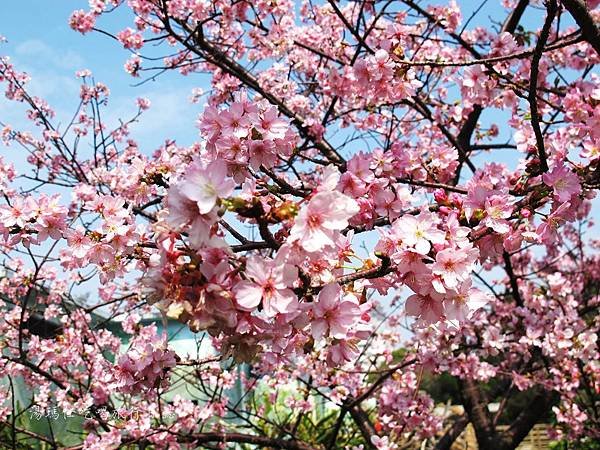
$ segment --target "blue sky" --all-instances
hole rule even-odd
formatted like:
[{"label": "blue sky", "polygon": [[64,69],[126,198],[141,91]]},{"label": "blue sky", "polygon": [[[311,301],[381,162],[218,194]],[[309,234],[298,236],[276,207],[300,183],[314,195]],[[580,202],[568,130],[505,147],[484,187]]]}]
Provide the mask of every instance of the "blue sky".
[{"label": "blue sky", "polygon": [[[49,2],[42,0],[3,1],[0,5],[0,32],[9,42],[0,46],[0,54],[10,56],[17,69],[27,72],[31,77],[30,89],[37,95],[44,97],[57,111],[58,121],[66,122],[78,104],[79,82],[74,76],[76,71],[85,68],[91,70],[96,80],[107,84],[112,92],[106,112],[108,120],[115,125],[118,117],[128,118],[136,111],[135,100],[138,96],[151,99],[152,107],[140,122],[132,127],[134,136],[148,153],[158,147],[167,138],[176,139],[183,144],[189,144],[198,137],[194,123],[202,105],[192,105],[187,100],[192,89],[199,86],[199,78],[186,78],[176,74],[168,74],[138,87],[133,85],[141,80],[133,78],[124,71],[123,65],[129,54],[118,43],[106,36],[96,33],[82,35],[70,29],[67,21],[73,9],[87,9],[87,1],[77,0],[66,0]],[[124,7],[116,13],[105,16],[99,22],[99,26],[114,30],[131,23]],[[17,126],[23,123],[21,112],[2,98],[0,102],[0,120]]]}]

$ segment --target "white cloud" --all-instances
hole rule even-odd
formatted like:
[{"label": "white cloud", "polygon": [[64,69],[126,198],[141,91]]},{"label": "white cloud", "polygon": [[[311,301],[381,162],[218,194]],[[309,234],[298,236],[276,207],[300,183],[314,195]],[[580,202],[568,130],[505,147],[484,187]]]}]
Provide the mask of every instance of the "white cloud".
[{"label": "white cloud", "polygon": [[162,89],[157,85],[157,89],[149,91],[139,91],[135,88],[130,90],[131,96],[122,96],[110,98],[108,106],[104,109],[105,117],[105,122],[111,129],[118,125],[118,119],[127,120],[133,116],[137,110],[135,100],[138,96],[148,98],[151,102],[151,108],[144,112],[137,123],[130,126],[131,135],[133,139],[137,140],[146,154],[161,146],[168,139],[175,139],[179,144],[187,145],[199,138],[198,131],[194,124],[200,111],[199,106],[189,102],[190,91],[189,87]]},{"label": "white cloud", "polygon": [[50,46],[41,40],[33,39],[20,43],[15,49],[15,55],[31,60],[34,58],[38,64],[41,62],[49,64],[57,68],[75,71],[81,68],[85,65],[84,58],[74,51],[65,49],[60,51]]}]

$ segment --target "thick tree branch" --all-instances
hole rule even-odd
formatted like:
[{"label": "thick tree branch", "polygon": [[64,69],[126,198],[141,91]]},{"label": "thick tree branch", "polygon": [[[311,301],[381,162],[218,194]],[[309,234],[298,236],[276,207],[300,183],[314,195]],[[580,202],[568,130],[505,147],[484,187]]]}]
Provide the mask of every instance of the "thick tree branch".
[{"label": "thick tree branch", "polygon": [[382,262],[379,266],[369,269],[359,271],[355,273],[341,276],[336,279],[337,283],[341,285],[348,284],[354,281],[364,279],[368,279],[379,278],[391,273],[391,262],[388,256],[380,253],[375,253],[376,257]]},{"label": "thick tree branch", "polygon": [[527,407],[522,409],[520,413],[515,420],[510,426],[508,430],[502,434],[502,446],[500,448],[507,450],[516,448],[528,434],[533,427],[545,413],[546,415],[552,403],[553,397],[551,393],[544,390],[534,397]]},{"label": "thick tree branch", "polygon": [[593,47],[596,52],[600,55],[600,27],[595,22],[583,0],[562,0],[562,3],[573,17],[581,29],[583,36],[588,43]]},{"label": "thick tree branch", "polygon": [[442,437],[435,445],[434,450],[450,450],[453,444],[460,435],[465,429],[469,422],[467,415],[463,415],[458,417]]},{"label": "thick tree branch", "polygon": [[355,407],[349,408],[349,412],[354,421],[358,427],[363,438],[366,449],[375,450],[375,447],[372,443],[371,438],[378,435],[375,429],[368,416],[364,410],[358,406],[353,406]]},{"label": "thick tree branch", "polygon": [[462,398],[464,406],[470,420],[474,427],[480,450],[493,450],[497,449],[495,441],[496,435],[487,407],[487,402],[482,391],[474,380],[470,379],[460,380]]},{"label": "thick tree branch", "polygon": [[531,69],[528,100],[530,105],[531,113],[531,124],[535,135],[538,154],[540,161],[540,167],[543,172],[548,172],[547,153],[546,155],[544,140],[540,125],[540,117],[538,107],[537,92],[538,88],[539,66],[544,48],[549,37],[551,25],[556,15],[558,8],[556,0],[549,0],[547,6],[547,15],[535,48],[531,64]]}]

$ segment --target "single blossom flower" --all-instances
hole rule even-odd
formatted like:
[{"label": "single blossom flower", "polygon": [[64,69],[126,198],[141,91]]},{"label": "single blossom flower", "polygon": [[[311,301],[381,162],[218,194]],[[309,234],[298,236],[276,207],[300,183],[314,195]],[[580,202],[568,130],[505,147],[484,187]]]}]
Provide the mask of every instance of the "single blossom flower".
[{"label": "single blossom flower", "polygon": [[216,160],[205,166],[201,165],[198,161],[192,164],[179,186],[180,192],[188,199],[196,203],[200,214],[208,214],[214,207],[218,199],[229,196],[235,187],[233,181],[227,177],[227,165],[221,160]]},{"label": "single blossom flower", "polygon": [[299,241],[301,246],[308,252],[315,252],[327,246],[333,246],[335,242],[336,231],[342,230],[348,226],[348,220],[360,211],[356,201],[336,191],[323,191],[317,193],[299,213],[290,232],[290,242]]},{"label": "single blossom flower", "polygon": [[436,260],[431,267],[432,273],[441,277],[446,287],[452,289],[458,286],[459,283],[467,279],[473,267],[475,260],[478,255],[478,251],[474,248],[467,249],[447,248],[438,252],[436,256]]},{"label": "single blossom flower", "polygon": [[431,244],[442,244],[445,240],[445,232],[437,228],[430,215],[425,213],[422,213],[417,216],[407,214],[401,217],[394,222],[392,226],[396,236],[401,240],[403,246],[411,248],[416,252],[422,255],[426,255],[431,250]]},{"label": "single blossom flower", "polygon": [[510,232],[510,226],[508,220],[512,213],[513,208],[508,197],[504,195],[493,195],[485,200],[485,212],[486,214],[481,223],[498,233],[503,234]]},{"label": "single blossom flower", "polygon": [[417,317],[422,322],[426,324],[432,324],[442,319],[443,315],[443,311],[442,296],[433,292],[427,295],[414,294],[408,297],[405,304],[405,310],[407,315]]},{"label": "single blossom flower", "polygon": [[242,104],[238,102],[234,102],[229,109],[221,112],[218,118],[219,123],[221,126],[221,130],[224,135],[232,135],[236,137],[241,138],[248,136],[251,121],[248,114],[245,114],[244,108]]},{"label": "single blossom flower", "polygon": [[558,229],[568,221],[573,219],[573,212],[571,209],[571,202],[565,202],[553,211],[549,215],[536,229],[536,233],[542,243],[550,245],[561,239],[558,233]]},{"label": "single blossom flower", "polygon": [[314,338],[319,339],[328,334],[332,337],[338,339],[343,339],[354,324],[357,322],[361,315],[360,308],[356,300],[353,296],[342,296],[342,291],[340,286],[336,283],[330,283],[320,291],[316,301],[312,306],[313,319],[311,322],[311,331]]},{"label": "single blossom flower", "polygon": [[482,292],[478,289],[473,287],[471,279],[467,279],[459,286],[454,290],[448,291],[445,295],[443,304],[444,308],[444,313],[447,319],[451,320],[455,320],[459,322],[464,322],[469,319],[473,312],[484,307],[489,302],[489,298]]},{"label": "single blossom flower", "polygon": [[260,133],[264,139],[274,140],[275,139],[283,139],[289,127],[288,121],[279,116],[278,109],[274,107],[270,107],[260,114],[259,122],[255,126],[256,130]]},{"label": "single blossom flower", "polygon": [[545,184],[553,188],[554,195],[561,203],[569,201],[573,196],[581,193],[581,184],[577,175],[562,164],[561,164],[554,167],[552,171],[543,175],[542,179]]},{"label": "single blossom flower", "polygon": [[252,257],[247,260],[245,275],[247,279],[239,282],[234,289],[238,305],[246,309],[251,310],[255,308],[262,302],[265,313],[269,316],[273,316],[279,313],[287,313],[295,310],[297,306],[297,297],[290,288],[297,277],[297,269],[287,264],[280,264],[275,261],[264,261],[257,257]]}]

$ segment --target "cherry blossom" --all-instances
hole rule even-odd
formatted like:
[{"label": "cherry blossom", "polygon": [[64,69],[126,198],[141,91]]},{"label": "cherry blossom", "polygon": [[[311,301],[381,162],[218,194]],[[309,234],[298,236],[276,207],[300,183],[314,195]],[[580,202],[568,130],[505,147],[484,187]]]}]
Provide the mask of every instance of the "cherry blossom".
[{"label": "cherry blossom", "polygon": [[198,162],[190,166],[178,188],[182,195],[186,197],[187,199],[196,203],[200,214],[206,214],[210,212],[216,204],[218,199],[226,197],[231,194],[234,186],[233,181],[227,178],[226,166],[220,161],[215,161],[205,166]]},{"label": "cherry blossom", "polygon": [[431,216],[426,213],[421,213],[417,216],[407,215],[401,217],[393,223],[393,228],[394,232],[404,246],[412,248],[416,252],[422,255],[429,253],[432,244],[440,244],[444,242],[444,232],[438,229],[435,224],[431,222]]},{"label": "cherry blossom", "polygon": [[560,165],[555,167],[552,171],[544,174],[543,179],[544,183],[553,188],[554,195],[560,203],[568,202],[574,195],[581,193],[581,187],[580,182],[577,176],[571,172],[568,168],[563,165]]},{"label": "cherry blossom", "polygon": [[293,311],[296,307],[297,299],[294,293],[290,288],[296,278],[296,269],[290,265],[274,262],[268,265],[256,258],[252,258],[247,261],[246,268],[246,274],[249,280],[242,280],[235,286],[236,300],[239,305],[244,308],[251,309],[257,306],[262,302],[266,315],[273,316],[278,313],[284,313]]},{"label": "cherry blossom", "polygon": [[298,241],[303,249],[309,252],[316,252],[324,247],[334,245],[335,234],[348,226],[348,220],[359,211],[358,204],[352,199],[336,191],[322,191],[311,198],[306,206],[300,210],[294,221],[294,225],[290,231],[290,241]]},{"label": "cherry blossom", "polygon": [[[498,5],[484,4],[467,14],[464,2],[203,1],[93,0],[62,24],[80,33],[81,45],[111,36],[115,51],[128,53],[114,69],[137,78],[116,100],[97,70],[78,69],[73,112],[35,95],[39,89],[8,57],[0,57],[1,110],[12,112],[0,122],[0,248],[0,375],[10,388],[0,392],[0,417],[8,432],[0,435],[0,447],[22,446],[17,440],[39,440],[49,447],[101,449],[142,444],[163,450],[252,444],[263,448],[448,448],[470,423],[481,448],[515,449],[536,422],[547,421],[553,438],[571,447],[600,436],[597,410],[600,376],[598,329],[600,247],[594,221],[597,204],[600,78],[593,69],[600,61],[597,31],[588,25],[598,20],[597,2],[507,0]],[[184,75],[193,81],[175,102],[193,100],[198,119],[183,142],[142,134],[136,124],[165,113],[140,96],[141,89],[153,99],[164,78],[175,86]],[[51,412],[53,407],[80,418],[71,443],[56,433],[22,430],[22,418],[37,408]],[[13,391],[18,384],[32,392],[17,396]],[[491,402],[501,405],[497,413],[487,414]],[[191,345],[176,345],[183,334]],[[129,108],[119,106],[130,93]]]},{"label": "cherry blossom", "polygon": [[327,334],[336,339],[342,339],[347,337],[348,331],[357,321],[361,314],[360,308],[352,296],[347,296],[342,299],[340,298],[341,288],[336,284],[332,283],[324,287],[320,292],[312,309],[314,318],[311,324],[311,331],[312,335],[316,340]]}]

